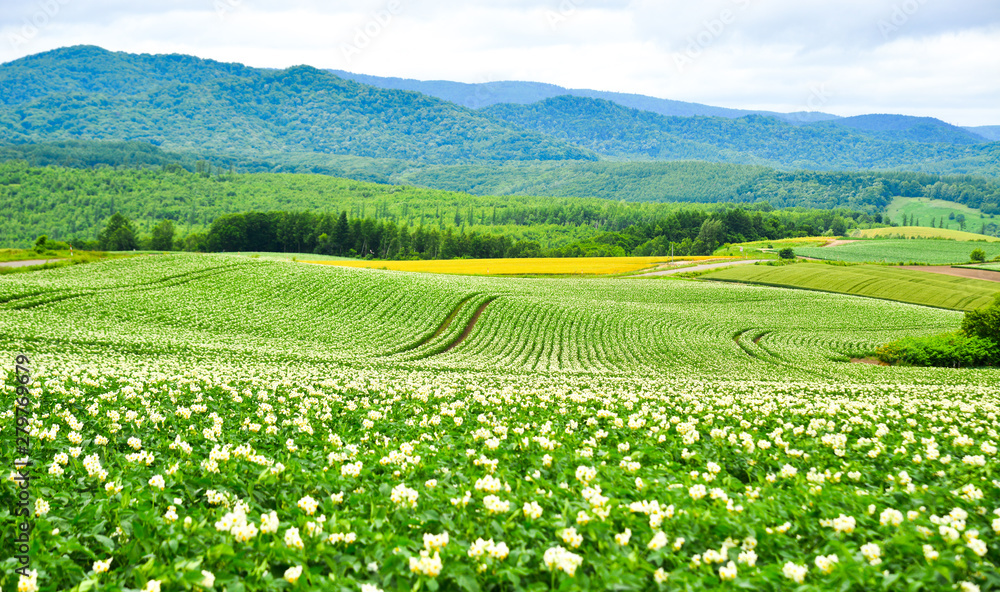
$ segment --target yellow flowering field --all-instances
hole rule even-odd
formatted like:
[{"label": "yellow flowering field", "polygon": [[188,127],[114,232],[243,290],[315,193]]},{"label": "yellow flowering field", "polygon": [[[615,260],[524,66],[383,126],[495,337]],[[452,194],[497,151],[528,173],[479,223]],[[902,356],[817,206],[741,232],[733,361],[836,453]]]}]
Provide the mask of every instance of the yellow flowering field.
[{"label": "yellow flowering field", "polygon": [[[627,273],[650,268],[670,261],[670,257],[594,257],[590,258],[533,258],[475,259],[400,261],[307,261],[305,262],[325,265],[360,268],[386,269],[399,271],[469,275],[607,275]],[[676,257],[673,261],[697,261],[723,259],[709,256],[692,256],[688,257]]]},{"label": "yellow flowering field", "polygon": [[[7,591],[325,590],[363,592],[418,590],[991,590],[1000,585],[999,381],[994,369],[875,367],[846,361],[902,334],[935,334],[958,326],[960,313],[885,301],[778,288],[635,278],[507,278],[412,274],[216,256],[177,255],[130,258],[0,278],[0,357],[6,365],[0,432],[11,465],[0,485],[0,588]],[[33,527],[19,543],[22,522]]]}]

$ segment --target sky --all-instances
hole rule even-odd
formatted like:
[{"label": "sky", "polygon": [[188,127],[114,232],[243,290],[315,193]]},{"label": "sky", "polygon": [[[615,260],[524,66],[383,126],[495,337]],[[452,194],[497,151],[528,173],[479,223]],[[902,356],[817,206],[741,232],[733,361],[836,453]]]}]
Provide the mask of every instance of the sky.
[{"label": "sky", "polygon": [[996,0],[511,0],[379,0],[339,1],[301,0],[45,0],[6,0],[0,15],[0,63],[59,47],[83,44],[136,53],[181,53],[257,67],[282,68],[301,64],[381,76],[468,82],[519,80],[551,83],[566,87],[633,93],[726,107],[780,111],[820,111],[846,116],[877,112],[936,117],[960,126],[1000,125],[1000,3]]}]

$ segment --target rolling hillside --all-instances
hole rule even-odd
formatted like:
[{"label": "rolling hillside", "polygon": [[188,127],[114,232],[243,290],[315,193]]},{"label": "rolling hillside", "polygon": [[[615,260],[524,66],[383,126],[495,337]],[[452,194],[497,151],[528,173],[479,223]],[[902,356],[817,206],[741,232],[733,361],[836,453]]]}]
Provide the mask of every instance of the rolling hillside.
[{"label": "rolling hillside", "polygon": [[[733,118],[736,113],[697,109],[669,109],[640,97],[610,96],[553,96],[531,104],[494,104],[475,110],[422,93],[364,85],[306,65],[272,71],[178,55],[142,55],[110,52],[94,46],[75,46],[42,53],[0,65],[0,143],[31,143],[82,140],[144,141],[171,151],[210,152],[240,161],[269,160],[275,164],[302,163],[311,154],[398,160],[401,168],[427,164],[493,163],[519,161],[593,161],[603,157],[616,160],[695,160],[765,165],[781,169],[846,170],[906,170],[943,173],[1000,175],[1000,143],[978,141],[979,135],[933,120],[879,116],[796,125],[774,117],[752,114]],[[562,90],[558,87],[514,86],[496,96],[526,101]],[[661,115],[655,111],[698,115],[682,117]],[[460,93],[446,96],[461,101]]]},{"label": "rolling hillside", "polygon": [[[1000,143],[990,143],[960,128],[923,124],[921,129],[911,128],[897,132],[859,129],[830,122],[795,126],[772,117],[750,115],[734,119],[719,117],[669,117],[625,107],[605,100],[566,96],[560,96],[529,105],[497,104],[480,111],[512,124],[552,136],[610,157],[630,159],[694,159],[767,165],[782,168],[799,168],[819,170],[898,169],[934,172],[974,172],[1000,175]],[[945,136],[956,143],[932,143],[913,141],[917,137],[938,139]],[[969,138],[979,138],[980,142],[972,143]]]},{"label": "rolling hillside", "polygon": [[481,83],[465,83],[439,80],[425,81],[392,77],[380,77],[338,70],[328,70],[339,77],[382,88],[415,91],[474,109],[478,109],[501,103],[528,104],[560,96],[571,96],[606,100],[624,107],[648,111],[662,115],[685,117],[700,116],[734,118],[752,114],[771,116],[794,123],[799,123],[837,119],[835,115],[819,112],[801,112],[785,113],[769,111],[735,109],[660,98],[637,94],[581,89],[570,89],[547,83],[516,81],[497,81]]},{"label": "rolling hillside", "polygon": [[463,107],[418,93],[380,89],[346,80],[305,65],[281,70],[264,70],[177,55],[139,55],[111,52],[87,45],[49,51],[0,66],[0,141],[21,143],[78,139],[141,140],[172,150],[196,150],[255,157],[271,152],[310,152],[441,163],[524,160],[596,159],[590,152],[535,132],[519,129]]},{"label": "rolling hillside", "polygon": [[811,263],[800,263],[786,266],[752,265],[733,267],[701,276],[705,279],[796,288],[869,297],[956,310],[972,310],[989,304],[1000,290],[1000,284],[982,280],[934,274],[918,271],[882,266],[861,265],[845,267]]},{"label": "rolling hillside", "polygon": [[889,141],[905,141],[925,143],[942,143],[962,145],[982,143],[992,141],[989,137],[980,134],[971,129],[954,126],[938,119],[927,117],[916,117],[887,114],[869,114],[809,124],[815,127],[833,127],[853,130],[864,135]]}]

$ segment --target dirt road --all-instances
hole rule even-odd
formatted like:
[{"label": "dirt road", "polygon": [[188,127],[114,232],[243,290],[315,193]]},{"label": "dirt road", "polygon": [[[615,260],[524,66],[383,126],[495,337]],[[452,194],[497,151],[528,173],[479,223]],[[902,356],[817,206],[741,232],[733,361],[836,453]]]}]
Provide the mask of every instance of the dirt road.
[{"label": "dirt road", "polygon": [[986,280],[996,282],[1000,282],[1000,271],[982,269],[960,268],[944,266],[902,266],[901,269],[906,269],[963,277]]},{"label": "dirt road", "polygon": [[37,260],[26,260],[18,261],[0,262],[0,266],[7,267],[20,267],[27,266],[40,265],[51,262],[60,261],[57,259],[50,259],[48,260],[41,259]]},{"label": "dirt road", "polygon": [[822,246],[824,247],[833,247],[851,243],[856,242],[856,240],[842,239],[837,239],[839,240],[834,240],[827,243]]},{"label": "dirt road", "polygon": [[687,267],[650,272],[629,277],[636,277],[659,276],[682,273],[706,271],[714,269],[736,265],[751,264],[767,260],[736,260],[724,262],[704,264]]}]

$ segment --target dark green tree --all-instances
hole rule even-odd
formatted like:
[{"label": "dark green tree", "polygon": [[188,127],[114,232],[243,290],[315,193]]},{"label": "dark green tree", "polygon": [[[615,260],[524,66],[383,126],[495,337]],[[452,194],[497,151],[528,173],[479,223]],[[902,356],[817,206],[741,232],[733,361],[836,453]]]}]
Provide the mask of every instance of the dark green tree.
[{"label": "dark green tree", "polygon": [[244,214],[230,214],[218,217],[211,225],[206,242],[207,250],[215,252],[228,252],[247,251],[246,220]]},{"label": "dark green tree", "polygon": [[350,228],[348,218],[347,211],[345,210],[340,214],[334,227],[331,239],[332,244],[335,250],[338,254],[342,254],[349,249]]},{"label": "dark green tree", "polygon": [[126,217],[117,211],[108,221],[98,237],[99,246],[103,250],[120,251],[133,250],[137,248],[137,244],[136,233],[131,221]]},{"label": "dark green tree", "polygon": [[175,230],[173,221],[169,219],[165,219],[160,222],[153,228],[152,232],[151,247],[153,250],[168,251],[173,250]]},{"label": "dark green tree", "polygon": [[835,236],[843,236],[846,232],[846,224],[843,218],[839,216],[836,216],[831,224],[830,228]]},{"label": "dark green tree", "polygon": [[961,329],[966,335],[978,337],[989,340],[996,344],[1000,344],[1000,294],[998,294],[993,303],[983,308],[966,312],[962,322]]}]

